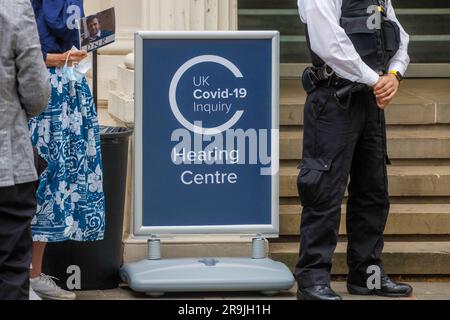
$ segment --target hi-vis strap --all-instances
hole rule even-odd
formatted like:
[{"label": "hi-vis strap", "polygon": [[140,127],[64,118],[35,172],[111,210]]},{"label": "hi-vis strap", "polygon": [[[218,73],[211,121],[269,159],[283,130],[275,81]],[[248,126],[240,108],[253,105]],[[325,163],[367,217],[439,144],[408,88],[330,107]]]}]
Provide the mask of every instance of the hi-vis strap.
[{"label": "hi-vis strap", "polygon": [[383,14],[387,14],[387,4],[386,0],[378,0],[378,5],[379,3],[378,10],[379,12]]}]

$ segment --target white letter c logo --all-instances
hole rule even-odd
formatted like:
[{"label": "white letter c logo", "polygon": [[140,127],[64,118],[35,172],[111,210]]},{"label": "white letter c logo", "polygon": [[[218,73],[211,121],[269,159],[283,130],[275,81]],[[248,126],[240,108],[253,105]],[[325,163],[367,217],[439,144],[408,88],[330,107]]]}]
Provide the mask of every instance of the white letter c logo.
[{"label": "white letter c logo", "polygon": [[172,111],[177,120],[187,129],[197,134],[204,135],[216,135],[233,127],[241,118],[244,112],[241,110],[236,112],[232,118],[220,126],[212,128],[204,128],[196,126],[187,120],[182,114],[178,106],[176,97],[178,84],[185,72],[194,66],[198,64],[210,62],[219,64],[231,71],[236,78],[243,78],[243,76],[239,69],[233,63],[226,59],[215,55],[203,55],[191,59],[181,66],[175,74],[171,82],[169,93],[169,100]]}]

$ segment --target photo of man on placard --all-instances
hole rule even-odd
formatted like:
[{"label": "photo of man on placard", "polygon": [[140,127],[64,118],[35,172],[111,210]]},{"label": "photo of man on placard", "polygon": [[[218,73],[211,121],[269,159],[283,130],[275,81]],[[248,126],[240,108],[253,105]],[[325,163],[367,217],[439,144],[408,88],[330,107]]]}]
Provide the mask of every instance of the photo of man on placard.
[{"label": "photo of man on placard", "polygon": [[87,17],[80,20],[80,36],[82,49],[88,52],[98,49],[115,41],[115,14],[114,7],[96,14]]}]

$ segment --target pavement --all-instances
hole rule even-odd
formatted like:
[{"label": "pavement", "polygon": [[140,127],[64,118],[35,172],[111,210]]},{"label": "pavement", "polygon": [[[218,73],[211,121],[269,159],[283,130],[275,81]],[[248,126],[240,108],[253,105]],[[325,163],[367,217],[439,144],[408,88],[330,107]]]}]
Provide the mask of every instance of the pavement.
[{"label": "pavement", "polygon": [[[289,291],[281,293],[277,296],[271,297],[264,296],[257,293],[189,293],[177,294],[171,293],[157,299],[170,300],[296,300],[296,286]],[[414,287],[414,294],[411,298],[397,299],[394,300],[450,300],[450,278],[448,281],[434,282],[407,282]],[[120,288],[112,290],[96,291],[89,291],[77,292],[78,300],[155,300],[155,299],[142,294],[135,293],[126,286],[121,286]],[[346,291],[346,282],[333,282],[332,286],[335,291],[343,297],[343,300],[393,300],[381,297],[369,297],[351,296]]]}]

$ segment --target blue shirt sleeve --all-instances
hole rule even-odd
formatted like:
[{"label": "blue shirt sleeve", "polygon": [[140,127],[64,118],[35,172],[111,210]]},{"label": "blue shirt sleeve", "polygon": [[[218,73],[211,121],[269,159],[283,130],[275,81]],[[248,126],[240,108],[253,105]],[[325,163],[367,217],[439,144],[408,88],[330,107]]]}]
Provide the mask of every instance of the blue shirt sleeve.
[{"label": "blue shirt sleeve", "polygon": [[79,10],[79,12],[82,18],[84,16],[83,5],[83,0],[43,0],[42,3],[43,4],[42,8],[46,23],[54,36],[64,41],[68,41],[72,40],[74,36],[74,32],[78,33],[78,29],[69,29],[68,22],[71,17],[75,12],[72,10],[67,10],[72,6],[76,6]]},{"label": "blue shirt sleeve", "polygon": [[42,47],[41,49],[44,61],[48,60],[47,59],[47,54],[46,50]]}]

